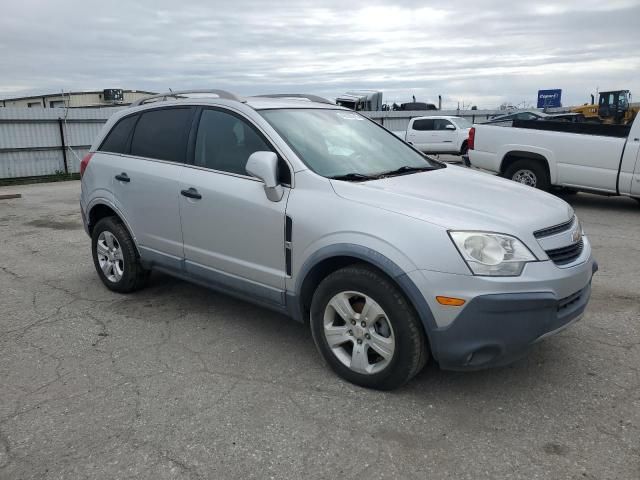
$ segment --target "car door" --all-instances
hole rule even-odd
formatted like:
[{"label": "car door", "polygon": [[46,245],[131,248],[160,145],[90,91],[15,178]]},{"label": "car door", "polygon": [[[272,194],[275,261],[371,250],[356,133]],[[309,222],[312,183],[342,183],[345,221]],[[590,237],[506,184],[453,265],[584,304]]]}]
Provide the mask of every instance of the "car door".
[{"label": "car door", "polygon": [[434,132],[433,127],[434,121],[431,119],[415,119],[409,126],[407,133],[407,142],[413,145],[414,147],[423,152],[437,151],[433,149],[434,143],[434,137],[433,139]]},{"label": "car door", "polygon": [[635,197],[640,198],[640,148],[638,148],[639,139],[634,137],[633,142],[635,145],[638,152],[636,156],[635,168],[631,183],[631,195]]},{"label": "car door", "polygon": [[180,222],[178,195],[178,180],[181,168],[186,159],[187,138],[195,109],[191,107],[167,107],[144,111],[136,115],[135,125],[125,155],[115,156],[111,159],[112,176],[112,189],[116,206],[123,214],[135,238],[142,257],[151,262],[180,269],[183,253],[182,232]]},{"label": "car door", "polygon": [[453,152],[457,151],[456,146],[457,134],[455,125],[450,121],[446,119],[434,119],[434,137],[435,151],[440,152]]},{"label": "car door", "polygon": [[[192,165],[184,168],[180,178],[180,203],[186,271],[191,275],[216,286],[276,304],[284,304],[285,272],[285,210],[289,192],[289,187],[280,201],[274,202],[267,199],[262,182],[246,174],[245,166],[251,153],[258,151],[275,151],[265,137],[248,120],[237,113],[219,108],[205,108],[201,111],[193,146]],[[281,160],[284,182],[290,182],[291,173]]]}]

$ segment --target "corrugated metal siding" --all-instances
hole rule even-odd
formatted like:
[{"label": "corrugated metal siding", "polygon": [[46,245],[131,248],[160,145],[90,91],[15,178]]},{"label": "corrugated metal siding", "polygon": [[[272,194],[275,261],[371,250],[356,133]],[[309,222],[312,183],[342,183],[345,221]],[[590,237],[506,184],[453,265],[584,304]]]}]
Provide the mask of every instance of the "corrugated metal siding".
[{"label": "corrugated metal siding", "polygon": [[59,119],[62,119],[62,127],[64,134],[68,172],[74,173],[79,171],[79,163],[109,117],[123,107],[115,108],[87,109],[71,109],[0,108],[0,178],[13,178],[31,176],[51,175],[65,170]]},{"label": "corrugated metal siding", "polygon": [[42,151],[28,151],[6,152],[0,152],[0,178],[11,178],[50,175],[64,171],[64,165],[62,152],[53,150],[44,150]]},{"label": "corrugated metal siding", "polygon": [[53,146],[61,146],[59,126],[56,121],[51,123],[35,123],[31,124],[25,123],[4,123],[0,124],[0,149]]}]

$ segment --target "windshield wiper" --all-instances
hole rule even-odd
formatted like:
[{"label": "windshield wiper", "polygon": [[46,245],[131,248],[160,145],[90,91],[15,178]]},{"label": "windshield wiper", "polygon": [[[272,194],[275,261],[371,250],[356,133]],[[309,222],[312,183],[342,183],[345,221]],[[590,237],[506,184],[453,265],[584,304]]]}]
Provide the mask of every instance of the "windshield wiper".
[{"label": "windshield wiper", "polygon": [[429,166],[425,167],[416,167],[405,165],[397,169],[385,172],[378,174],[378,177],[381,178],[392,176],[402,175],[414,173],[418,172],[434,170],[439,167],[433,167]]},{"label": "windshield wiper", "polygon": [[358,173],[347,173],[347,174],[332,176],[328,178],[335,180],[354,181],[362,181],[373,180],[379,178],[376,176],[370,176]]}]

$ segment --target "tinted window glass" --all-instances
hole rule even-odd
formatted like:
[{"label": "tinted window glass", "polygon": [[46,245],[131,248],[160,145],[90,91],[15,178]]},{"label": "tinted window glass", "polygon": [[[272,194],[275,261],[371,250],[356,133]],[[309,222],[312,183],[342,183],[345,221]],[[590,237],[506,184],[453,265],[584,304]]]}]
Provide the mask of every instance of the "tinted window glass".
[{"label": "tinted window glass", "polygon": [[413,128],[413,130],[422,131],[426,131],[433,130],[434,128],[434,121],[431,119],[421,119],[423,120],[418,120],[414,121]]},{"label": "tinted window glass", "polygon": [[178,162],[185,162],[187,139],[191,112],[191,108],[172,108],[168,109],[153,110],[142,113],[141,117],[136,126],[131,145],[131,154],[138,156]]},{"label": "tinted window glass", "polygon": [[248,159],[251,154],[258,151],[274,151],[252,127],[240,118],[228,113],[216,110],[203,110],[201,117],[196,140],[195,155],[195,165],[232,173],[247,175],[245,167]]},{"label": "tinted window glass", "polygon": [[435,119],[434,122],[434,129],[437,130],[446,130],[447,125],[451,125],[453,124],[449,121],[444,119]]},{"label": "tinted window glass", "polygon": [[127,146],[130,135],[137,119],[137,115],[133,115],[121,119],[111,130],[102,144],[99,150],[116,153],[127,153]]}]

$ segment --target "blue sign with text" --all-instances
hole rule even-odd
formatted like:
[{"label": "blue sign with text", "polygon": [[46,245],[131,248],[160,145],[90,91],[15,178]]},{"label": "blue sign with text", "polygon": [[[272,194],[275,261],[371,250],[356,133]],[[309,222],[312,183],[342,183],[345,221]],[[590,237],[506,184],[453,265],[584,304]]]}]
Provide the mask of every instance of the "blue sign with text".
[{"label": "blue sign with text", "polygon": [[539,90],[537,100],[537,108],[556,107],[561,107],[561,97],[562,89],[552,89],[550,90]]}]

